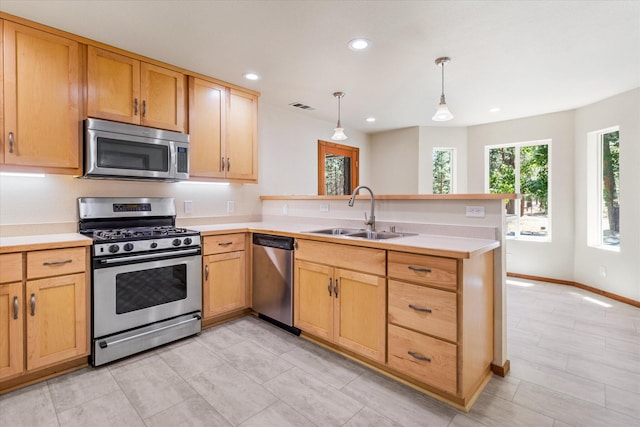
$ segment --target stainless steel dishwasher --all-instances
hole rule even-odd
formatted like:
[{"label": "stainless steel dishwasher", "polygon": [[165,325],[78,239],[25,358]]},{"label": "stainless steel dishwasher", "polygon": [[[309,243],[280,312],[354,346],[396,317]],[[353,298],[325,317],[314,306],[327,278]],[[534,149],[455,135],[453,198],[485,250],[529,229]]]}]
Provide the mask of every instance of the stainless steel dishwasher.
[{"label": "stainless steel dishwasher", "polygon": [[252,306],[261,319],[268,321],[296,335],[300,335],[300,330],[293,326],[293,279],[294,239],[289,237],[261,234],[253,234],[253,297]]}]

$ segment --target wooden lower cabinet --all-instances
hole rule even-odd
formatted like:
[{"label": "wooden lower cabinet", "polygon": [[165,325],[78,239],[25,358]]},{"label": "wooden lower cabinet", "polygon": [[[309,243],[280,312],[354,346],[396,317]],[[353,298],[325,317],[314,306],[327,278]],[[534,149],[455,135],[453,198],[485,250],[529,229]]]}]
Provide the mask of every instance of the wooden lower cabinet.
[{"label": "wooden lower cabinet", "polygon": [[[0,269],[4,270],[0,280],[5,281],[7,277],[15,278],[19,270],[18,282],[0,284],[0,390],[4,388],[2,381],[48,368],[89,355],[88,306],[88,293],[89,285],[86,271],[88,255],[85,247],[74,248],[31,251],[24,253],[4,254],[0,256]],[[23,278],[23,261],[26,274]]]},{"label": "wooden lower cabinet", "polygon": [[248,308],[248,292],[245,244],[246,233],[236,233],[227,235],[205,236],[204,241],[203,274],[203,318],[206,320],[238,310]]},{"label": "wooden lower cabinet", "polygon": [[[342,255],[359,249],[337,245],[305,241],[298,241],[298,249],[296,253],[294,280],[294,325],[306,333],[316,336],[358,354],[381,363],[386,361],[386,281],[384,277],[325,264],[333,262],[339,265],[346,259]],[[314,258],[314,252],[319,255],[315,263],[300,258]],[[362,248],[364,258],[371,249]]]}]

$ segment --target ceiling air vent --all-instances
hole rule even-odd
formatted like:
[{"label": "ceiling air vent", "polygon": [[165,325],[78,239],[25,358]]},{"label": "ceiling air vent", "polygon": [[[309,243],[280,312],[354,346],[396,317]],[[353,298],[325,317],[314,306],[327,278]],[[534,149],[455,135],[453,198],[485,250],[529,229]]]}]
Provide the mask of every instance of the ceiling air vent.
[{"label": "ceiling air vent", "polygon": [[298,102],[288,104],[291,106],[305,110],[315,110],[315,108]]}]

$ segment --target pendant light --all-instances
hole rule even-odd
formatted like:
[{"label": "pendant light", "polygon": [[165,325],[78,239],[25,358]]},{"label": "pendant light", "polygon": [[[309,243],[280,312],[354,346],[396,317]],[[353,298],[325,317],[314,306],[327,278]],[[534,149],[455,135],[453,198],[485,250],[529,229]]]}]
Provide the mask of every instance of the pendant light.
[{"label": "pendant light", "polygon": [[334,135],[330,138],[333,140],[346,140],[347,136],[345,135],[344,130],[341,126],[340,117],[340,99],[346,94],[343,92],[334,92],[333,95],[334,97],[338,98],[338,119],[336,128],[334,130]]},{"label": "pendant light", "polygon": [[452,60],[448,57],[440,57],[435,60],[435,64],[442,67],[442,91],[439,104],[436,112],[431,119],[434,121],[447,121],[453,119],[454,116],[452,114],[449,110],[446,104],[444,90],[444,66]]}]

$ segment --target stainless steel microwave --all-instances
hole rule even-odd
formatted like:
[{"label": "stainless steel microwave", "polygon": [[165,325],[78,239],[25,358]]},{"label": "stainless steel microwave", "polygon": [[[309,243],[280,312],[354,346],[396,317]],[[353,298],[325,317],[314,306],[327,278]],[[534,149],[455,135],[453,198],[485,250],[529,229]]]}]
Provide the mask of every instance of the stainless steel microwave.
[{"label": "stainless steel microwave", "polygon": [[189,135],[176,132],[90,118],[85,121],[85,165],[84,178],[142,179],[168,181],[174,181],[185,180],[189,178]]}]

